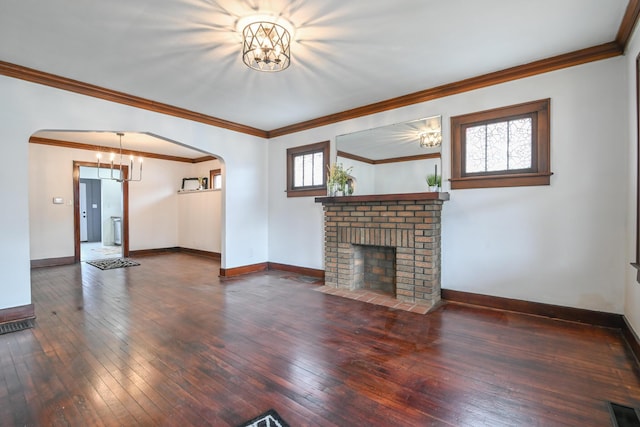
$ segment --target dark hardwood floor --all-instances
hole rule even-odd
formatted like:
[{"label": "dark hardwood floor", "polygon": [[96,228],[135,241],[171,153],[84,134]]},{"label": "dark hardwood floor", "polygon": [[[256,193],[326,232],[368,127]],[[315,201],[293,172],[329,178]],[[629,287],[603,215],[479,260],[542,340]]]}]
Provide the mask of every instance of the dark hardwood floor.
[{"label": "dark hardwood floor", "polygon": [[292,273],[270,271],[222,281],[217,277],[219,265],[210,259],[179,253],[139,257],[140,266],[104,271],[85,264],[32,270],[32,288],[37,317],[36,328],[0,336],[0,425],[142,426],[235,426],[273,407],[292,426],[611,426],[606,400],[640,407],[640,370],[619,331],[450,303],[427,316],[315,292],[315,286]]}]

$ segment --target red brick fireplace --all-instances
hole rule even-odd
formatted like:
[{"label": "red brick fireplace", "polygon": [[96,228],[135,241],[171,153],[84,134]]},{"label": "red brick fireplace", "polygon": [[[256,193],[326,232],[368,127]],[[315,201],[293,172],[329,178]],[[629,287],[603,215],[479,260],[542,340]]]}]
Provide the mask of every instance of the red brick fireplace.
[{"label": "red brick fireplace", "polygon": [[400,301],[435,306],[440,300],[440,251],[441,211],[443,202],[449,199],[448,193],[413,193],[407,194],[331,197],[316,198],[316,202],[322,203],[324,208],[325,242],[325,285],[347,290],[370,289],[394,296]]}]

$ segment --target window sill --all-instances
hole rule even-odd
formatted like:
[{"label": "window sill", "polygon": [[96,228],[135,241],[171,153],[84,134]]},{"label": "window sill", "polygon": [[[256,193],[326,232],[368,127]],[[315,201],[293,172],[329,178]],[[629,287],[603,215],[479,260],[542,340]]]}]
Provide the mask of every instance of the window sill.
[{"label": "window sill", "polygon": [[451,190],[458,189],[491,188],[504,187],[531,186],[550,185],[550,177],[553,173],[528,173],[524,174],[512,174],[485,176],[478,176],[459,178],[450,178]]},{"label": "window sill", "polygon": [[326,196],[327,192],[326,187],[322,186],[324,187],[311,189],[295,190],[290,190],[286,191],[288,197],[311,197]]}]

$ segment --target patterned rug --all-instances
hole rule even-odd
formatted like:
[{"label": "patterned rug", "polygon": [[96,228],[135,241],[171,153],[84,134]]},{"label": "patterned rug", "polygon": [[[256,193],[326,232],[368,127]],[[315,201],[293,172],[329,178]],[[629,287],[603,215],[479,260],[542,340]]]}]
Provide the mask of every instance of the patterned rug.
[{"label": "patterned rug", "polygon": [[270,410],[251,420],[238,426],[239,427],[290,427],[279,415],[275,410],[271,409]]},{"label": "patterned rug", "polygon": [[139,263],[127,258],[113,258],[111,259],[107,259],[90,261],[86,261],[86,263],[98,268],[102,270],[106,270],[110,269],[121,268],[140,265]]}]

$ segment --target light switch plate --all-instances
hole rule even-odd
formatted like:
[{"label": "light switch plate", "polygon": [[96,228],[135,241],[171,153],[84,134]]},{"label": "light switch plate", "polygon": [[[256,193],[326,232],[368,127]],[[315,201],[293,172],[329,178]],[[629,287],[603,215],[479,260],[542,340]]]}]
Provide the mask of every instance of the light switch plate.
[{"label": "light switch plate", "polygon": [[64,202],[62,197],[53,197],[53,204],[63,204]]}]

